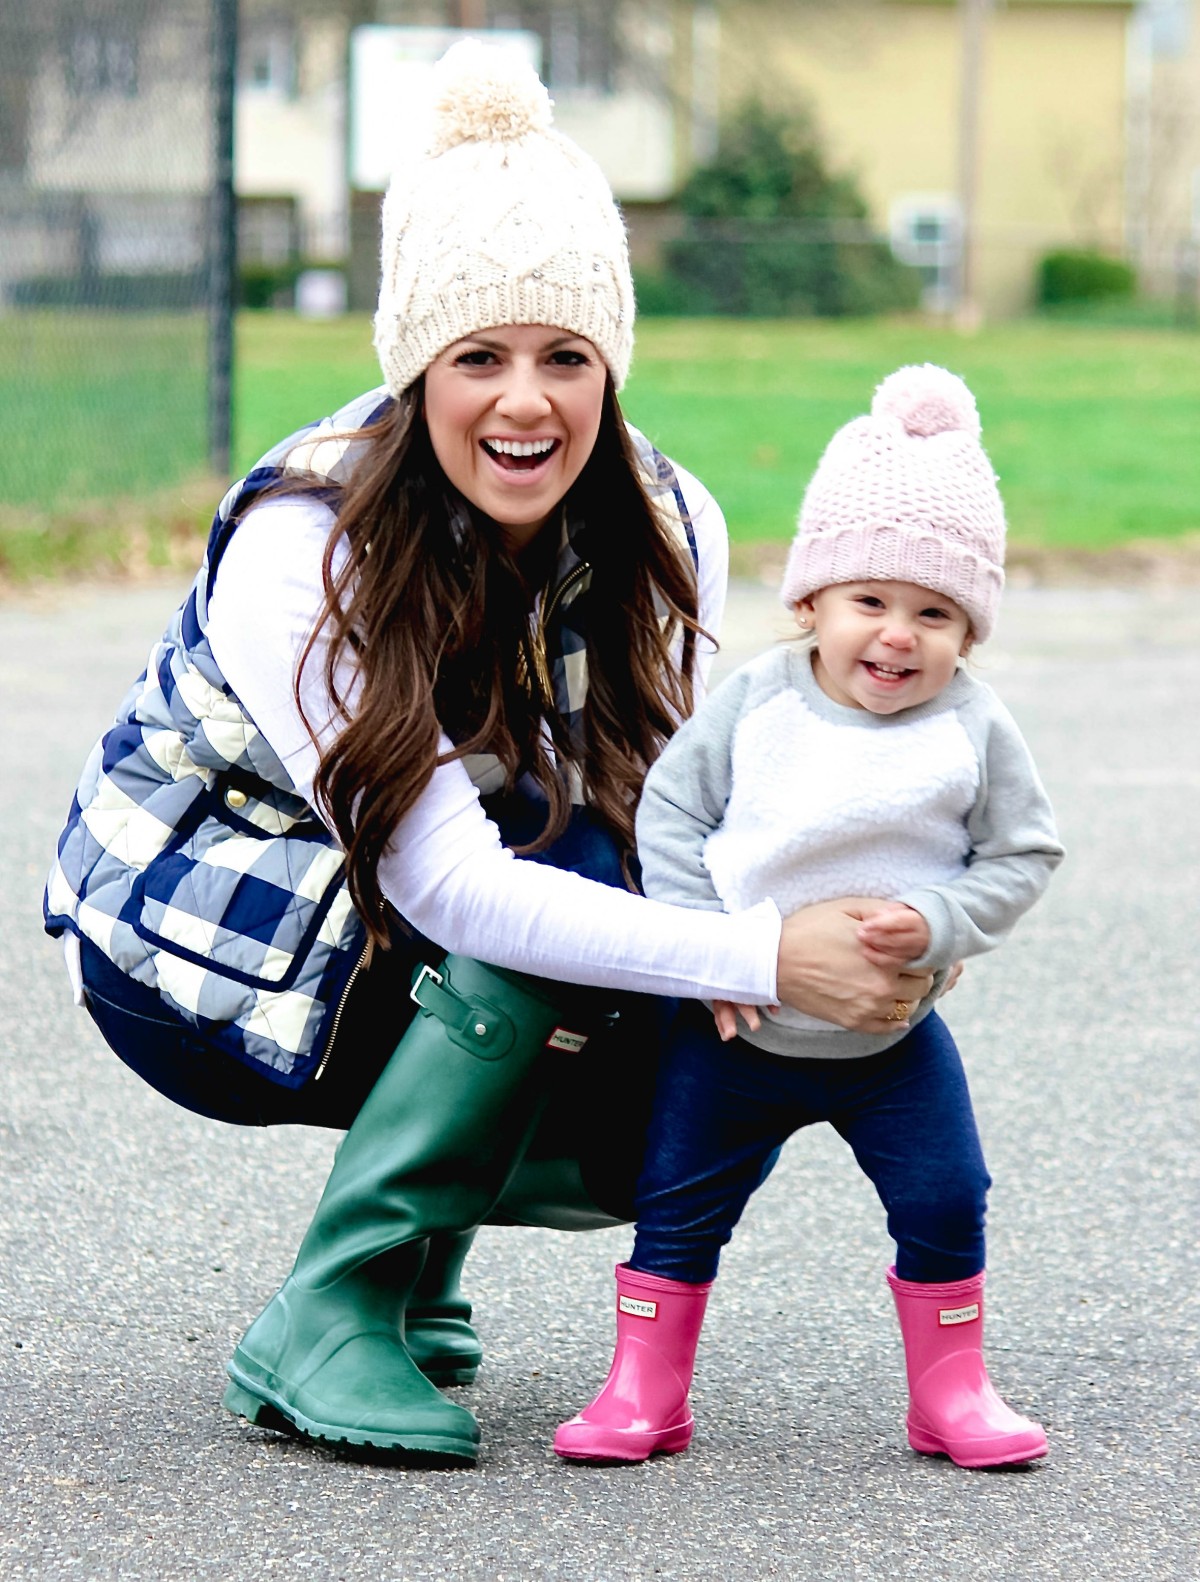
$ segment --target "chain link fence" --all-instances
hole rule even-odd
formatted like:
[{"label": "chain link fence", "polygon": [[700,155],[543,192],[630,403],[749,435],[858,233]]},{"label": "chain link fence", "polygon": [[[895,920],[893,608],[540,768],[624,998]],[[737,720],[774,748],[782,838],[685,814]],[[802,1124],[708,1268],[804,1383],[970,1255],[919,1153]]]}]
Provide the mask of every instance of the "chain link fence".
[{"label": "chain link fence", "polygon": [[222,203],[218,129],[227,111],[223,83],[232,76],[233,34],[227,0],[4,0],[0,10],[0,410],[0,505],[37,511],[70,503],[147,493],[217,461],[228,434],[228,340],[232,207]]}]

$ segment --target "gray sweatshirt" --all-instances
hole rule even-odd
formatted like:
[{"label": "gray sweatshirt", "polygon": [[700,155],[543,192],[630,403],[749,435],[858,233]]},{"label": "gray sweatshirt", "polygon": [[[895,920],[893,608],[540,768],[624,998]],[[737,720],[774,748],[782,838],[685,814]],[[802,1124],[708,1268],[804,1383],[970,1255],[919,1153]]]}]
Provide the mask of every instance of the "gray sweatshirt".
[{"label": "gray sweatshirt", "polygon": [[[920,912],[930,928],[930,950],[912,967],[935,972],[934,991],[911,1014],[912,1025],[929,1012],[951,963],[995,947],[1040,895],[1063,855],[1050,806],[1025,743],[1011,717],[991,689],[960,670],[936,698],[891,716],[845,707],[826,697],[813,676],[810,650],[794,647],[773,649],[732,674],[679,730],[647,777],[636,821],[645,892],[655,899],[696,908],[742,912],[769,898],[786,916],[808,904],[853,895],[898,900]],[[860,1057],[880,1052],[905,1034],[858,1035],[785,1007],[765,1014],[756,1034],[740,1024],[741,1037],[770,1052],[812,1058]]]}]

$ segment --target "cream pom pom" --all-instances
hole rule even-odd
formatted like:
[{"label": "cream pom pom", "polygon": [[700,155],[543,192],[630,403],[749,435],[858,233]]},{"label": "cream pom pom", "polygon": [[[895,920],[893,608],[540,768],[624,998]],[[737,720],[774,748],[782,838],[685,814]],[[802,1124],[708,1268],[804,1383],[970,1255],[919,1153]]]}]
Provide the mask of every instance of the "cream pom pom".
[{"label": "cream pom pom", "polygon": [[530,132],[546,132],[552,123],[552,101],[533,68],[510,50],[469,38],[452,46],[437,64],[433,106],[434,123],[429,153],[439,154],[462,143],[515,141]]},{"label": "cream pom pom", "polygon": [[904,366],[887,377],[877,388],[872,404],[872,417],[893,417],[900,422],[908,434],[918,437],[928,437],[945,432],[963,431],[977,440],[981,435],[981,424],[974,397],[961,379],[944,368],[928,364]]}]

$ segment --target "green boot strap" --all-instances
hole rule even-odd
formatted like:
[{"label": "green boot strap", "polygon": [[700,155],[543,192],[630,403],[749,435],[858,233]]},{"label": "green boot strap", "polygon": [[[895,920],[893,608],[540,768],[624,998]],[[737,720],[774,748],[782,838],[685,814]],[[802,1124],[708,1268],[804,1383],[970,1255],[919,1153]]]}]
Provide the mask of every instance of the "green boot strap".
[{"label": "green boot strap", "polygon": [[448,980],[448,975],[424,964],[416,974],[410,996],[415,1003],[441,1021],[450,1040],[461,1048],[483,1060],[501,1059],[512,1047],[515,1037],[515,1029],[511,1018],[496,1005],[480,997],[461,995]]},{"label": "green boot strap", "polygon": [[[415,973],[410,997],[423,1010],[439,1019],[453,1043],[483,1060],[501,1060],[512,1048],[518,1032],[511,1017],[491,998],[477,992],[466,994],[455,988],[451,978],[453,956],[438,969],[423,964]],[[597,1026],[611,1019],[595,992],[557,984],[471,961],[468,968],[474,977],[492,978],[497,995],[505,997],[513,1011],[528,1009],[555,1022],[546,1041],[547,1048],[579,1053]],[[514,993],[520,998],[517,1006],[510,1003]]]}]

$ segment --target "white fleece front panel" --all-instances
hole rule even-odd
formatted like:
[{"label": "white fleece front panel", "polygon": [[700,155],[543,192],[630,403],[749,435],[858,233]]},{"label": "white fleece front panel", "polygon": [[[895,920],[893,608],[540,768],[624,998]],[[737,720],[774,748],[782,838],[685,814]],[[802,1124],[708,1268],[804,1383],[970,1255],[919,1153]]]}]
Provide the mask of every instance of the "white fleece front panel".
[{"label": "white fleece front panel", "polygon": [[734,740],[732,790],[723,824],[705,842],[704,860],[726,909],[738,913],[770,895],[785,916],[809,903],[849,896],[890,896],[928,884],[946,883],[962,873],[969,848],[966,820],[980,789],[978,753],[953,709],[879,729],[867,718],[861,728],[820,718],[794,689],[779,691],[738,723]]}]

